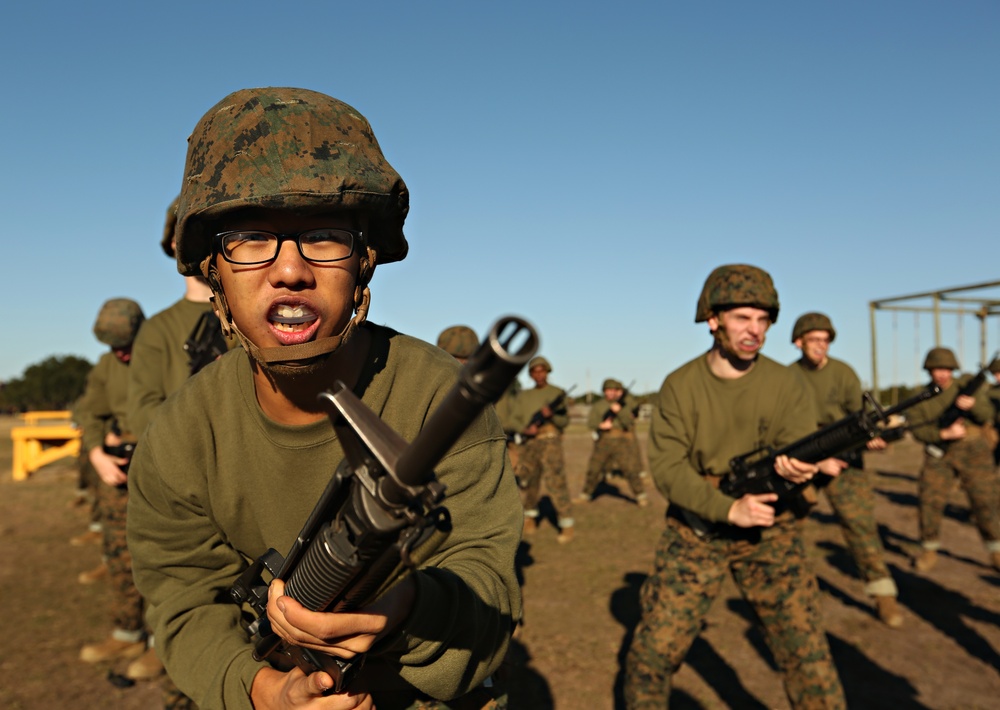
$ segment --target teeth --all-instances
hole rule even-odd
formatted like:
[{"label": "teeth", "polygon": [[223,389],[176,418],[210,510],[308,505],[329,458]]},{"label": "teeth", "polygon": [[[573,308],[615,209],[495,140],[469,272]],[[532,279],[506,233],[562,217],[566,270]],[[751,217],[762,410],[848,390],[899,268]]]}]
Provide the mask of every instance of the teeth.
[{"label": "teeth", "polygon": [[304,309],[300,306],[279,305],[276,310],[276,315],[287,318],[290,317],[296,317],[304,315],[305,313]]},{"label": "teeth", "polygon": [[293,306],[285,304],[276,306],[270,320],[277,325],[282,326],[297,325],[314,321],[318,317],[309,309],[302,306]]}]

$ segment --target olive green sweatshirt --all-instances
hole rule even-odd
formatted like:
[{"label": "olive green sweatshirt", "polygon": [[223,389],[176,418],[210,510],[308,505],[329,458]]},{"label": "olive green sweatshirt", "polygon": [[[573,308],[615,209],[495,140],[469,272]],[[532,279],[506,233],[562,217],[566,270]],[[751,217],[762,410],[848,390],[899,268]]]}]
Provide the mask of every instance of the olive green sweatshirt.
[{"label": "olive green sweatshirt", "polygon": [[[957,398],[959,391],[973,376],[965,375],[956,379],[938,395],[918,404],[906,412],[907,421],[911,423],[911,432],[917,440],[927,444],[944,444],[941,438],[938,420]],[[973,424],[982,425],[992,420],[994,413],[989,399],[988,388],[984,385],[975,392],[975,402],[966,419]]]},{"label": "olive green sweatshirt", "polygon": [[183,298],[146,321],[141,326],[133,346],[128,399],[129,420],[137,436],[142,434],[157,407],[190,377],[190,369],[188,356],[183,346],[190,336],[202,313],[213,309],[210,302],[195,302]]},{"label": "olive green sweatshirt", "polygon": [[[342,449],[328,419],[304,426],[284,426],[265,417],[257,402],[249,359],[242,349],[230,352],[189,380],[161,407],[138,446],[129,478],[128,542],[137,586],[149,605],[148,616],[170,678],[204,710],[251,708],[249,693],[255,673],[265,664],[253,660],[238,606],[228,600],[231,585],[245,567],[271,547],[285,555],[342,458]],[[512,472],[505,468],[505,440],[495,413],[490,407],[470,427],[435,470],[447,489],[445,503],[452,517],[453,532],[415,577],[417,592],[414,608],[400,630],[378,644],[382,653],[368,657],[362,677],[375,684],[374,695],[380,710],[395,708],[415,687],[434,697],[453,698],[481,683],[502,661],[514,621],[520,616],[520,593],[513,565],[522,523],[522,510]],[[459,364],[429,344],[368,323],[373,345],[355,393],[406,441],[412,441],[454,383]]]},{"label": "olive green sweatshirt", "polygon": [[595,401],[590,410],[588,417],[588,428],[596,430],[606,417],[610,418],[613,428],[628,431],[633,430],[635,425],[635,417],[633,413],[635,406],[635,401],[630,395],[626,395],[622,404],[622,408],[616,413],[612,413],[610,408],[611,403],[605,398]]},{"label": "olive green sweatshirt", "polygon": [[109,432],[115,424],[126,439],[131,438],[131,431],[126,413],[126,405],[130,365],[121,362],[111,351],[101,356],[88,375],[84,393],[73,407],[73,420],[82,430],[81,444],[85,453],[103,445],[105,434]]},{"label": "olive green sweatshirt", "polygon": [[791,365],[798,370],[815,395],[818,408],[818,425],[822,427],[835,422],[852,413],[859,411],[862,407],[862,390],[860,380],[852,368],[845,362],[832,358],[821,368],[815,368],[803,357]]},{"label": "olive green sweatshirt", "polygon": [[687,509],[710,521],[725,522],[734,499],[721,493],[704,477],[709,474],[722,475],[728,471],[731,458],[767,446],[779,448],[815,431],[815,411],[811,395],[794,371],[760,354],[751,370],[738,379],[721,379],[711,372],[706,355],[701,355],[667,376],[654,403],[648,447],[651,472],[658,488],[671,503]]},{"label": "olive green sweatshirt", "polygon": [[[521,431],[527,427],[534,414],[563,394],[564,390],[551,384],[541,388],[536,387],[519,392],[513,404],[513,413],[512,420],[516,427],[515,431]],[[567,404],[564,398],[563,403],[556,407],[552,417],[547,422],[552,424],[561,431],[565,429],[569,422]]]}]

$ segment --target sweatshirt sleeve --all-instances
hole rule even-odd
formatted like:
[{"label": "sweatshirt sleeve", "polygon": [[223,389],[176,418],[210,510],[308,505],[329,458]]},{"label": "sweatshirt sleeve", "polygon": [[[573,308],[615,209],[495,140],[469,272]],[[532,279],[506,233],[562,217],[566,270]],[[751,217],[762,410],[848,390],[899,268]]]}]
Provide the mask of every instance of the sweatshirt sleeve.
[{"label": "sweatshirt sleeve", "polygon": [[[155,634],[157,651],[170,676],[185,680],[179,687],[203,709],[220,708],[251,710],[250,691],[255,673],[266,664],[253,660],[241,622],[241,609],[229,599],[229,588],[246,565],[240,554],[224,540],[195,496],[178,494],[160,472],[174,470],[171,452],[157,446],[157,437],[146,437],[137,450],[130,469],[127,527],[136,585],[147,602],[147,618]],[[188,465],[201,465],[193,459]]]},{"label": "sweatshirt sleeve", "polygon": [[145,430],[155,410],[167,397],[164,381],[164,377],[168,367],[165,350],[167,346],[158,330],[148,323],[141,327],[133,346],[132,363],[129,368],[129,379],[127,409],[129,422],[135,434],[140,436]]},{"label": "sweatshirt sleeve", "polygon": [[989,389],[985,384],[978,389],[974,395],[975,399],[975,403],[969,413],[971,421],[978,425],[983,425],[993,420],[994,410],[989,398]]},{"label": "sweatshirt sleeve", "polygon": [[[512,472],[507,468],[506,445],[498,426],[488,439],[459,448],[443,460],[436,471],[448,487],[445,502],[452,520],[452,531],[443,545],[415,576],[417,593],[413,609],[401,630],[384,642],[383,653],[398,654],[399,674],[404,680],[432,697],[448,700],[464,694],[482,682],[503,660],[513,628],[521,613],[520,590],[512,562],[519,543],[523,514]],[[496,421],[490,410],[488,419]]]},{"label": "sweatshirt sleeve", "polygon": [[110,404],[107,395],[107,370],[103,357],[91,370],[87,377],[84,393],[73,408],[73,420],[82,430],[81,443],[84,453],[88,453],[93,449],[103,445],[107,422],[112,415]]},{"label": "sweatshirt sleeve", "polygon": [[728,522],[728,514],[734,499],[720,492],[691,465],[690,452],[694,446],[693,433],[688,430],[675,390],[666,381],[654,406],[648,441],[649,462],[653,478],[660,492],[672,503],[689,510],[708,520],[716,522]]}]

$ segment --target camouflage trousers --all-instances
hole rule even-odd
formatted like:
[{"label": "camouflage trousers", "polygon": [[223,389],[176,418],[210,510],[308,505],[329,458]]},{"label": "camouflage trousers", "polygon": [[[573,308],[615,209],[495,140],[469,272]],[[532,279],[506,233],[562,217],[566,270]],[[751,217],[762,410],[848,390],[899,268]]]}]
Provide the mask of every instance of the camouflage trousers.
[{"label": "camouflage trousers", "polygon": [[839,521],[845,542],[862,578],[868,583],[867,593],[884,596],[896,596],[897,590],[884,559],[884,550],[878,531],[874,510],[874,489],[871,475],[860,468],[850,467],[843,470],[825,489],[826,495]]},{"label": "camouflage trousers", "polygon": [[635,451],[636,437],[632,434],[618,435],[602,434],[595,443],[588,466],[583,491],[583,495],[592,496],[598,485],[604,478],[606,474],[619,469],[625,477],[635,495],[640,495],[644,489],[639,473]]},{"label": "camouflage trousers", "polygon": [[112,487],[102,483],[98,488],[98,505],[101,517],[103,536],[103,551],[108,568],[111,588],[111,615],[114,626],[119,629],[129,631],[137,631],[144,629],[143,612],[143,600],[135,586],[132,574],[132,563],[126,540],[126,514],[128,495],[126,486]]},{"label": "camouflage trousers", "polygon": [[640,473],[647,470],[640,448],[638,436],[634,434],[630,436],[632,451],[632,455],[633,461],[632,466],[634,470]]},{"label": "camouflage trousers", "polygon": [[91,502],[90,519],[91,523],[101,523],[101,512],[98,500],[101,488],[105,486],[91,463],[87,454],[81,451],[78,461],[79,465],[78,486],[78,491],[88,491],[91,498]]},{"label": "camouflage trousers", "polygon": [[700,539],[689,526],[670,516],[657,548],[654,571],[643,584],[640,594],[642,615],[626,658],[624,696],[628,710],[666,709],[671,690],[671,679],[700,631],[702,622],[721,587],[728,569],[745,599],[754,609],[763,628],[765,640],[784,676],[785,689],[793,708],[845,708],[845,700],[820,619],[817,584],[807,560],[799,525],[786,514],[773,528],[763,529],[759,542],[732,538]]},{"label": "camouflage trousers", "polygon": [[521,447],[510,440],[507,444],[507,452],[512,466],[511,470],[516,472],[519,459],[520,451]]},{"label": "camouflage trousers", "polygon": [[537,511],[543,485],[549,494],[560,520],[571,519],[571,504],[564,469],[564,461],[561,437],[543,438],[536,437],[528,440],[521,448],[516,471],[525,489],[524,506],[527,511]]},{"label": "camouflage trousers", "polygon": [[975,522],[982,537],[987,542],[1000,540],[1000,520],[998,516],[998,486],[991,448],[984,438],[976,438],[955,443],[949,446],[943,457],[937,458],[930,454],[926,454],[919,485],[920,536],[923,543],[935,543],[939,541],[942,519],[956,476],[967,493]]}]

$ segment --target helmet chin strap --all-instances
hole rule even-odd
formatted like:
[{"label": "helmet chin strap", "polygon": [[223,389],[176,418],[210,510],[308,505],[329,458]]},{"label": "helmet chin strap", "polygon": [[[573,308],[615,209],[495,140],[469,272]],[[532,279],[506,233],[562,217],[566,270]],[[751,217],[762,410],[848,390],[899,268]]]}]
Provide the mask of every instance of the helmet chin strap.
[{"label": "helmet chin strap", "polygon": [[213,300],[218,313],[223,332],[228,337],[235,336],[251,358],[264,369],[279,374],[295,374],[297,370],[308,368],[316,358],[333,353],[345,344],[367,317],[371,295],[367,285],[374,271],[377,255],[371,247],[366,247],[366,255],[360,260],[358,281],[354,296],[354,315],[339,334],[295,345],[260,348],[245,335],[233,321],[219,273],[212,254],[201,262],[201,269],[213,291]]}]

